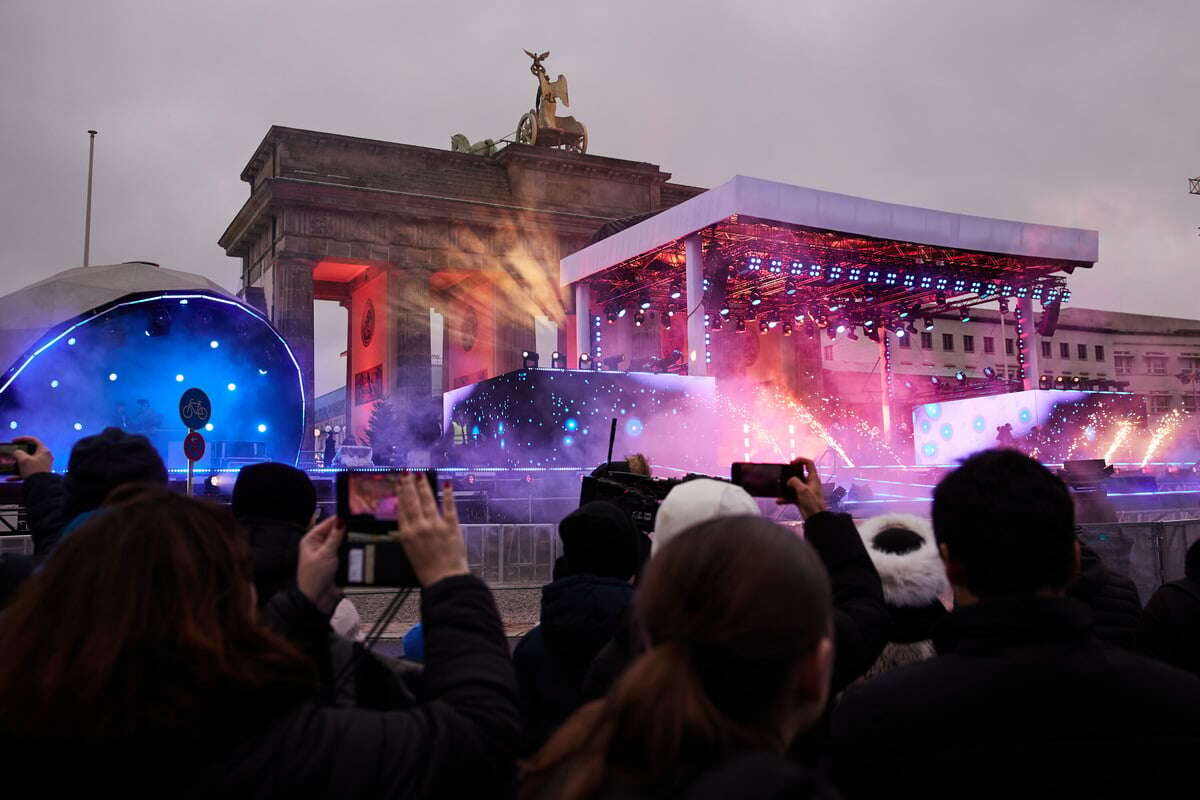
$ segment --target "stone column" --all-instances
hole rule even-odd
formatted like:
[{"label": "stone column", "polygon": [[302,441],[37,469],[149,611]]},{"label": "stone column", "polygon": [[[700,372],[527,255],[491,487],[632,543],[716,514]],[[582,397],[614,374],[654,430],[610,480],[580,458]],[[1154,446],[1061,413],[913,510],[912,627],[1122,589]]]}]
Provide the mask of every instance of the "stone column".
[{"label": "stone column", "polygon": [[430,335],[430,309],[429,270],[417,268],[389,271],[387,285],[389,328],[389,352],[387,360],[391,367],[390,379],[385,373],[389,391],[403,408],[410,409],[410,418],[414,420],[435,411],[440,420],[440,408],[433,398]]},{"label": "stone column", "polygon": [[687,330],[686,355],[689,375],[705,376],[709,373],[706,357],[703,292],[703,283],[704,273],[701,243],[698,236],[693,235],[685,239],[685,290]]},{"label": "stone column", "polygon": [[306,442],[315,424],[314,335],[314,298],[312,273],[314,265],[311,261],[302,259],[277,260],[273,267],[271,314],[272,323],[291,349],[300,367],[305,408],[304,432]]}]

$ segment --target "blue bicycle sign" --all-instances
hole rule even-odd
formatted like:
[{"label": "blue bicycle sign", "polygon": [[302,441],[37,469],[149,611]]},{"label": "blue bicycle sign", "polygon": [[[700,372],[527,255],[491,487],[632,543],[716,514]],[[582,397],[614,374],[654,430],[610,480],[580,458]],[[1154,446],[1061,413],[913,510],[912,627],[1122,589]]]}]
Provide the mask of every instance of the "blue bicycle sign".
[{"label": "blue bicycle sign", "polygon": [[211,403],[206,393],[198,388],[189,388],[182,395],[179,402],[179,412],[181,421],[189,430],[195,430],[203,427],[210,422],[211,414]]}]

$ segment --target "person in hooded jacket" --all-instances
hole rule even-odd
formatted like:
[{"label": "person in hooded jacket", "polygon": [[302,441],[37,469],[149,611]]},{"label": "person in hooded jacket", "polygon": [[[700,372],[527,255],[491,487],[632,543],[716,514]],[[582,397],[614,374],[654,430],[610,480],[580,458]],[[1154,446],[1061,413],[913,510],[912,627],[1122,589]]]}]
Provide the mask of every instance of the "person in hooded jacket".
[{"label": "person in hooded jacket", "polygon": [[932,638],[933,629],[948,613],[942,598],[950,597],[950,588],[929,521],[913,515],[896,513],[877,516],[858,523],[859,533],[880,576],[884,596],[891,619],[887,643],[875,663],[860,680],[865,680],[894,668],[933,657],[935,653]]},{"label": "person in hooded jacket", "polygon": [[1145,654],[1200,676],[1200,539],[1188,548],[1185,559],[1185,578],[1162,585],[1152,596],[1144,610],[1138,635],[1139,648]]},{"label": "person in hooded jacket", "polygon": [[533,753],[583,703],[582,684],[596,653],[621,629],[634,594],[631,582],[640,567],[639,533],[626,513],[613,504],[597,500],[584,505],[559,522],[559,534],[565,556],[557,566],[555,581],[543,587],[540,621],[517,645],[513,657],[518,679],[525,729],[522,752]]}]

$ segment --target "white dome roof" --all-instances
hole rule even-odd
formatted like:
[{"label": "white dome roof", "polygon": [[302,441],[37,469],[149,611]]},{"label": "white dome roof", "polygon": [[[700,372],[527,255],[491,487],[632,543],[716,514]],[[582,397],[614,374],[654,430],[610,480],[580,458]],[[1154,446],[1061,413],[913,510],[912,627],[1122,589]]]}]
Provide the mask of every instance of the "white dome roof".
[{"label": "white dome roof", "polygon": [[82,267],[66,270],[0,298],[0,371],[11,365],[44,334],[61,323],[130,294],[159,291],[203,291],[234,299],[233,295],[219,285],[200,275],[161,268],[156,264],[135,261],[118,264]]}]

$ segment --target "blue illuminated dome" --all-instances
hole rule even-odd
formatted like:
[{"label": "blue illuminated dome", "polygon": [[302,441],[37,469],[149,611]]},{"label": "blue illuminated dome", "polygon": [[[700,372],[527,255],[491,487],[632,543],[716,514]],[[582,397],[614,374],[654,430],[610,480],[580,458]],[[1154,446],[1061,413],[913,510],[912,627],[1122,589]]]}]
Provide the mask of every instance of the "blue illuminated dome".
[{"label": "blue illuminated dome", "polygon": [[[209,445],[202,466],[223,466],[230,461],[267,459],[295,463],[302,439],[304,400],[299,366],[287,345],[261,313],[222,292],[206,288],[129,292],[61,321],[45,330],[14,360],[0,378],[0,421],[8,422],[9,429],[41,438],[64,462],[75,441],[111,425],[148,436],[170,467],[186,465],[181,446],[187,430],[179,418],[178,401],[183,390],[194,387],[204,390],[212,402],[211,422],[203,430]],[[114,266],[138,277],[146,270],[161,282],[199,282],[205,279],[142,264]],[[0,314],[22,294],[41,287],[40,283],[0,300]],[[0,330],[0,357],[13,358],[11,343]]]}]

